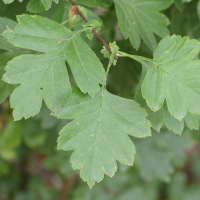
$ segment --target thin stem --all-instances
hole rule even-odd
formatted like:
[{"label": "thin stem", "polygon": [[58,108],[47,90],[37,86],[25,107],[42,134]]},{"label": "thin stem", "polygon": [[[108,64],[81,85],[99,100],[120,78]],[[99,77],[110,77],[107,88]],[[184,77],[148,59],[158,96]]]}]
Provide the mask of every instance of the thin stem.
[{"label": "thin stem", "polygon": [[[93,27],[92,31],[98,38],[100,40],[110,53],[111,55],[112,52],[110,47],[103,39],[97,32]],[[85,22],[86,24],[88,21],[78,8],[76,8],[76,14],[79,15],[80,15],[80,16]],[[75,0],[70,0],[70,1],[72,5],[76,5],[74,1]],[[117,61],[118,57],[118,56],[115,54],[114,56]]]},{"label": "thin stem", "polygon": [[69,20],[67,20],[61,23],[63,25],[69,22]]},{"label": "thin stem", "polygon": [[129,57],[139,62],[143,61],[152,62],[152,59],[151,59],[144,57],[135,55],[131,55],[120,51],[119,54],[116,54],[120,57]]},{"label": "thin stem", "polygon": [[106,78],[108,76],[109,70],[112,64],[111,57],[109,60],[108,66],[106,72]]}]

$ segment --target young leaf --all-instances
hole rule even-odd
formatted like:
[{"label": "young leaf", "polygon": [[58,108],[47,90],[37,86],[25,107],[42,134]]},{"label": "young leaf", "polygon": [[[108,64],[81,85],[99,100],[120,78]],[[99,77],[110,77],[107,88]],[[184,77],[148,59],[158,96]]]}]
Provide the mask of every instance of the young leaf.
[{"label": "young leaf", "polygon": [[168,109],[171,115],[180,120],[185,117],[187,111],[193,114],[200,114],[200,84],[199,80],[200,72],[200,61],[192,59],[199,53],[200,47],[200,43],[195,40],[191,40],[187,37],[182,38],[179,36],[165,37],[159,44],[154,53],[154,59],[149,61],[149,63],[142,62],[147,66],[147,73],[142,84],[142,93],[149,107],[154,111],[159,110],[162,106],[165,99],[167,103]]},{"label": "young leaf", "polygon": [[4,77],[4,81],[13,84],[21,84],[13,93],[11,96],[11,106],[14,110],[13,114],[15,120],[19,120],[23,117],[28,118],[38,113],[41,107],[42,99],[43,98],[48,108],[55,112],[56,112],[64,105],[66,105],[70,97],[71,91],[71,87],[68,78],[67,70],[65,64],[65,59],[68,62],[77,84],[84,93],[88,92],[93,97],[100,89],[99,84],[105,84],[105,71],[99,60],[93,52],[81,38],[79,35],[82,30],[75,32],[73,32],[61,25],[48,19],[34,15],[22,15],[17,17],[18,21],[17,27],[13,30],[9,29],[2,34],[8,41],[19,47],[26,48],[46,53],[45,54],[31,55],[25,55],[17,57],[8,63]]},{"label": "young leaf", "polygon": [[153,33],[157,34],[158,36],[163,37],[169,35],[169,30],[168,32],[167,26],[169,25],[169,21],[166,16],[160,13],[159,11],[163,10],[169,7],[173,0],[155,0],[151,1],[147,0],[113,0],[116,10],[118,20],[120,28],[125,38],[125,39],[129,38],[132,45],[137,49],[139,48],[140,44],[140,38],[142,38],[147,45],[153,51],[157,45],[155,37]]},{"label": "young leaf", "polygon": [[128,135],[134,136],[140,138],[150,136],[151,132],[149,122],[145,119],[146,115],[145,111],[140,108],[138,104],[131,100],[126,99],[113,95],[106,91],[103,86],[101,91],[93,98],[80,92],[78,89],[74,89],[74,90],[68,105],[62,108],[56,115],[58,118],[67,119],[74,119],[71,123],[67,124],[61,131],[58,140],[58,148],[65,150],[75,150],[71,157],[71,161],[73,169],[81,169],[80,174],[84,181],[87,181],[89,186],[92,187],[96,182],[100,182],[104,178],[104,173],[109,176],[113,176],[117,168],[116,160],[117,160],[126,165],[132,165],[134,160],[135,148]]},{"label": "young leaf", "polygon": [[[90,27],[94,28],[97,32],[101,30],[102,22],[97,21],[99,20],[92,19],[94,20],[91,20],[87,23],[84,25],[82,26],[86,27]],[[93,34],[92,30],[88,30],[86,33],[86,37],[87,36],[89,40],[92,40]]]},{"label": "young leaf", "polygon": [[114,56],[116,55],[114,54],[118,54],[119,50],[119,48],[116,43],[117,42],[112,42],[114,43],[109,43],[110,48],[112,53],[110,55],[110,53],[104,45],[103,48],[101,51],[101,52],[104,56],[105,58],[109,58],[111,59],[111,63],[114,65],[116,65],[117,61]]}]

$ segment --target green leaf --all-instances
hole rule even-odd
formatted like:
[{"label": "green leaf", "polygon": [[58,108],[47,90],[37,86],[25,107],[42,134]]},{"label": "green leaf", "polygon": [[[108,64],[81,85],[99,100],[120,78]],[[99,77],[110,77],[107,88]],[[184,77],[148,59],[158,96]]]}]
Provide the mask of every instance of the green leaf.
[{"label": "green leaf", "polygon": [[[97,21],[99,20],[92,19],[94,20],[91,20],[87,23],[84,25],[82,26],[86,27],[90,27],[94,28],[97,32],[101,30],[102,22]],[[92,41],[93,35],[93,34],[92,30],[87,30],[86,35],[90,41],[91,39]]]},{"label": "green leaf", "polygon": [[61,120],[59,120],[55,117],[49,114],[52,112],[47,108],[48,107],[42,106],[40,113],[33,118],[36,119],[40,120],[42,129],[50,129],[54,127],[55,127],[55,125]]},{"label": "green leaf", "polygon": [[23,126],[23,122],[13,122],[13,120],[12,119],[8,119],[6,128],[2,131],[0,131],[0,156],[6,159],[13,159],[16,155],[16,153],[15,148],[19,146],[21,142]]},{"label": "green leaf", "polygon": [[197,130],[199,129],[200,125],[200,116],[198,115],[192,115],[192,114],[188,112],[184,119],[185,119],[185,122],[189,129],[190,127],[191,131],[192,129]]},{"label": "green leaf", "polygon": [[[6,26],[7,26],[12,29],[14,29],[14,27],[15,27],[17,23],[12,20],[6,18],[0,17],[0,34],[2,34],[5,29],[6,31]],[[15,49],[12,44],[10,44],[5,38],[4,39],[2,35],[0,35],[0,49],[3,49],[8,51],[13,50]]]},{"label": "green leaf", "polygon": [[50,7],[51,9],[52,3],[53,0],[41,0],[41,1],[45,8],[45,10],[48,10]]},{"label": "green leaf", "polygon": [[[4,38],[0,35],[0,49],[6,50],[6,52],[0,53],[0,104],[5,101],[5,100],[11,93],[15,87],[15,86],[8,84],[1,80],[4,72],[4,67],[6,66],[7,62],[13,59],[14,57],[19,55],[23,53],[28,53],[27,51],[19,48],[15,47],[11,44]],[[6,18],[1,18],[0,16],[0,34],[2,34],[3,31],[6,30],[6,26],[13,28],[16,26],[16,22]]]},{"label": "green leaf", "polygon": [[101,29],[102,23],[97,20],[93,19],[94,20],[91,20],[83,26],[86,27],[91,27],[95,29],[96,31],[100,31]]},{"label": "green leaf", "polygon": [[176,9],[175,8],[171,10],[170,17],[170,23],[171,21],[170,27],[170,31],[173,36],[173,34],[178,35],[185,36],[189,36],[190,39],[195,39],[199,38],[200,26],[200,21],[197,12],[197,1],[193,1],[184,5],[184,12],[180,12]]},{"label": "green leaf", "polygon": [[2,1],[6,4],[9,4],[13,2],[15,0],[4,0]]},{"label": "green leaf", "polygon": [[111,59],[111,63],[114,65],[116,65],[117,61],[115,58],[115,54],[118,54],[119,50],[119,48],[116,43],[117,42],[112,42],[114,43],[109,43],[110,48],[112,53],[110,55],[110,53],[104,45],[103,48],[101,51],[101,53],[105,56],[103,57],[107,58]]},{"label": "green leaf", "polygon": [[182,11],[183,7],[183,5],[184,5],[182,0],[174,0],[174,3],[179,10]]},{"label": "green leaf", "polygon": [[116,11],[119,24],[121,30],[126,40],[129,38],[132,45],[137,49],[139,48],[140,44],[140,38],[142,38],[147,45],[151,50],[154,50],[157,44],[155,37],[153,33],[161,37],[164,37],[170,34],[167,28],[168,24],[169,26],[169,21],[166,16],[160,13],[159,11],[163,10],[169,7],[173,0],[151,0],[153,1],[146,0],[112,0],[115,4]]},{"label": "green leaf", "polygon": [[182,137],[181,137],[163,129],[162,129],[161,133],[153,133],[151,137],[142,139],[134,143],[136,143],[137,154],[136,159],[141,176],[144,180],[151,181],[155,178],[167,182],[169,182],[171,174],[173,173],[175,167],[182,167],[187,159],[183,150],[190,147],[192,143],[190,138],[188,136],[188,132],[185,132]]},{"label": "green leaf", "polygon": [[163,125],[163,123],[165,124],[168,130],[172,130],[173,132],[177,134],[181,134],[183,132],[184,124],[184,120],[180,121],[175,118],[172,116],[171,115],[168,110],[166,104],[164,104],[162,108],[156,112],[152,111],[147,105],[146,102],[143,97],[141,91],[141,85],[143,81],[145,76],[146,76],[147,70],[146,66],[143,63],[142,70],[142,74],[139,86],[138,87],[134,98],[136,102],[137,102],[146,110],[148,114],[148,118],[152,126],[152,128],[158,132],[160,132],[160,130]]},{"label": "green leaf", "polygon": [[12,92],[15,87],[15,86],[8,84],[1,80],[2,78],[2,76],[4,72],[4,67],[5,67],[7,62],[16,56],[20,54],[17,52],[15,53],[1,53],[0,56],[0,104],[3,103],[6,99]]},{"label": "green leaf", "polygon": [[23,137],[23,141],[26,145],[28,147],[33,149],[34,148],[42,147],[44,144],[45,140],[47,136],[47,133],[41,129],[38,122],[33,120],[32,120],[25,122],[23,132],[24,132]]},{"label": "green leaf", "polygon": [[42,2],[41,0],[30,0],[27,5],[26,9],[31,13],[40,13],[45,11],[45,7]]},{"label": "green leaf", "polygon": [[62,106],[67,104],[71,94],[71,87],[68,79],[68,73],[65,64],[65,60],[67,60],[77,84],[84,93],[88,93],[93,97],[100,89],[99,84],[105,84],[105,72],[99,60],[93,52],[81,38],[79,35],[82,30],[75,32],[73,32],[61,25],[48,19],[38,16],[22,15],[18,17],[18,26],[13,30],[9,29],[2,34],[8,41],[19,47],[26,48],[46,53],[45,54],[31,55],[22,55],[9,62],[6,68],[6,72],[3,79],[7,82],[13,84],[22,84],[11,94],[11,106],[14,110],[13,115],[15,120],[19,120],[23,117],[28,118],[38,113],[41,107],[43,98],[48,108],[55,112],[57,112]]},{"label": "green leaf", "polygon": [[99,1],[95,0],[75,0],[75,3],[78,4],[79,4],[91,7],[100,8],[104,8],[108,7],[112,5],[112,0],[103,0]]},{"label": "green leaf", "polygon": [[193,114],[200,114],[200,86],[199,77],[200,61],[192,59],[199,53],[200,43],[195,40],[191,40],[187,37],[182,38],[179,36],[165,37],[159,44],[154,53],[154,59],[147,62],[149,63],[143,62],[147,68],[147,73],[143,81],[142,86],[142,94],[146,101],[149,107],[154,111],[159,110],[162,106],[166,98],[167,107],[171,115],[180,120],[186,116],[187,111]]},{"label": "green leaf", "polygon": [[150,109],[147,105],[146,102],[143,97],[141,91],[141,85],[147,72],[147,69],[145,65],[143,65],[142,68],[142,74],[139,86],[138,86],[134,99],[137,102],[145,109],[148,114],[148,116],[147,118],[150,122],[152,126],[152,128],[158,132],[160,132],[160,130],[164,123],[165,126],[166,124],[167,129],[174,132],[175,133],[181,135],[183,131],[184,127],[184,120],[186,124],[191,130],[194,129],[196,130],[199,129],[200,123],[200,116],[198,115],[194,115],[188,112],[187,113],[183,120],[178,120],[172,116],[171,115],[168,110],[167,107],[166,103],[164,103],[163,107],[159,110],[155,112]]},{"label": "green leaf", "polygon": [[116,199],[119,200],[129,200],[135,198],[137,198],[137,200],[152,200],[152,198],[149,198],[147,191],[146,192],[143,188],[137,187],[139,188],[131,188],[127,190],[123,191],[123,195],[122,193],[119,198]]},{"label": "green leaf", "polygon": [[197,10],[199,18],[200,20],[200,0],[199,0],[197,6]]},{"label": "green leaf", "polygon": [[88,188],[86,184],[82,184],[80,185],[76,188],[75,189],[73,193],[73,195],[71,199],[72,200],[104,200],[102,199],[107,200],[111,200],[113,199],[109,193],[105,190],[102,184],[95,185],[92,189]]},{"label": "green leaf", "polygon": [[135,148],[128,135],[130,135],[141,138],[146,137],[151,135],[150,126],[149,122],[145,119],[146,115],[145,111],[138,106],[138,104],[131,100],[126,99],[110,94],[103,87],[93,100],[90,96],[82,94],[79,90],[75,89],[68,105],[60,110],[56,115],[57,117],[67,119],[74,119],[72,123],[67,124],[61,131],[58,141],[58,148],[65,150],[75,150],[71,157],[71,161],[73,169],[81,169],[80,174],[84,181],[87,181],[89,186],[92,187],[96,182],[100,182],[104,178],[104,173],[112,177],[117,169],[116,160],[127,165],[132,165],[134,160]]}]

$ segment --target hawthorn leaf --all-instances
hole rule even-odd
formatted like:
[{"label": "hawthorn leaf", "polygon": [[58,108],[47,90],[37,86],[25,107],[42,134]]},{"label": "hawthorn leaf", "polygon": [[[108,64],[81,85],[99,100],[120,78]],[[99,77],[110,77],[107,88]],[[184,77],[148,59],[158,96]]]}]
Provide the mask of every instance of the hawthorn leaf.
[{"label": "hawthorn leaf", "polygon": [[156,49],[157,43],[155,37],[153,33],[161,37],[164,37],[170,34],[167,28],[168,24],[169,26],[169,21],[165,15],[159,12],[159,11],[163,10],[167,8],[172,4],[172,0],[150,0],[152,1],[146,0],[113,0],[115,7],[120,28],[126,40],[129,38],[131,43],[134,47],[134,48],[138,49],[140,45],[141,39],[143,39],[147,46],[152,50]]},{"label": "hawthorn leaf", "polygon": [[118,54],[119,52],[119,48],[116,43],[117,42],[112,42],[114,43],[109,43],[110,48],[112,53],[110,55],[110,53],[104,45],[103,48],[101,51],[101,52],[104,56],[106,58],[110,58],[111,62],[114,66],[116,65],[117,61],[115,58],[115,54]]},{"label": "hawthorn leaf", "polygon": [[200,124],[200,116],[198,115],[192,115],[192,114],[188,112],[184,119],[185,119],[185,122],[188,127],[192,130],[192,129],[197,130],[199,130]]},{"label": "hawthorn leaf", "polygon": [[187,113],[183,120],[178,120],[171,115],[168,110],[167,107],[166,103],[164,103],[161,109],[155,112],[153,111],[148,107],[146,102],[142,95],[141,90],[141,85],[147,72],[147,69],[145,65],[143,63],[142,69],[142,73],[139,85],[137,89],[136,93],[134,97],[134,100],[140,104],[146,111],[148,115],[147,119],[149,120],[152,126],[152,128],[158,132],[159,132],[163,125],[165,125],[168,130],[180,135],[182,134],[184,127],[184,121],[188,127],[188,129],[189,127],[192,131],[193,129],[198,130],[200,125],[200,117],[199,115],[195,115],[188,112]]},{"label": "hawthorn leaf", "polygon": [[141,86],[142,90],[142,94],[146,101],[148,106],[154,111],[159,110],[162,106],[165,100],[170,114],[179,120],[181,120],[185,117],[187,112],[189,112],[192,114],[200,114],[200,84],[199,80],[200,70],[200,60],[193,60],[199,53],[200,47],[200,43],[195,40],[191,40],[187,37],[173,36],[164,38],[159,44],[154,53],[154,59],[147,62],[149,63],[143,62],[147,68],[147,72]]},{"label": "hawthorn leaf", "polygon": [[[4,73],[4,67],[6,66],[7,62],[13,59],[14,57],[24,53],[29,53],[29,51],[15,47],[11,44],[4,38],[0,35],[0,49],[2,49],[6,51],[2,53],[0,53],[0,104],[4,102],[6,98],[10,95],[15,87],[15,86],[4,82],[4,81],[1,80]],[[6,26],[13,28],[16,26],[16,22],[13,21],[9,19],[0,17],[0,34],[2,34],[3,31],[6,30]]]},{"label": "hawthorn leaf", "polygon": [[134,99],[137,102],[145,109],[148,114],[148,116],[147,118],[150,122],[152,126],[152,128],[158,132],[160,132],[161,127],[162,129],[163,124],[165,124],[168,130],[172,131],[175,133],[180,135],[183,131],[184,125],[184,120],[180,121],[173,117],[169,112],[167,108],[166,103],[164,103],[163,107],[159,110],[155,112],[150,109],[147,105],[147,104],[142,95],[141,90],[141,85],[147,72],[147,69],[145,65],[143,63],[142,69],[142,73],[140,83],[137,89]]},{"label": "hawthorn leaf", "polygon": [[166,104],[165,103],[162,109],[163,109],[163,121],[169,131],[172,131],[177,134],[181,135],[183,131],[184,127],[184,120],[181,120],[181,121],[177,119],[172,116],[171,115],[167,108]]},{"label": "hawthorn leaf", "polygon": [[75,3],[78,4],[84,5],[86,6],[98,8],[106,8],[111,6],[112,4],[112,0],[103,0],[99,1],[95,0],[75,0]]},{"label": "hawthorn leaf", "polygon": [[58,140],[58,148],[69,151],[70,150],[75,150],[72,155],[71,160],[73,170],[80,169],[80,174],[84,181],[87,181],[89,186],[92,187],[96,182],[100,182],[103,178],[105,174],[112,177],[117,169],[116,159],[123,164],[132,165],[134,161],[135,148],[132,142],[128,136],[129,135],[141,138],[146,137],[151,135],[150,126],[149,122],[145,119],[147,115],[145,111],[140,108],[138,104],[131,100],[125,99],[111,94],[103,87],[97,95],[93,98],[80,92],[80,90],[74,88],[71,98],[68,105],[64,107],[55,115],[59,118],[66,119],[74,119],[72,122],[67,124],[61,131]]},{"label": "hawthorn leaf", "polygon": [[94,53],[82,39],[79,35],[82,30],[73,32],[61,25],[46,18],[34,15],[22,15],[17,17],[18,21],[17,27],[13,30],[9,29],[2,34],[10,42],[16,46],[33,50],[45,53],[41,54],[24,55],[17,57],[10,61],[5,69],[6,71],[2,80],[12,84],[22,84],[15,89],[11,96],[11,106],[14,110],[13,115],[15,120],[19,120],[23,117],[28,118],[38,113],[42,104],[42,100],[43,98],[48,108],[54,112],[57,112],[62,106],[67,104],[71,94],[71,89],[67,69],[65,65],[65,60],[67,61],[70,67],[77,84],[84,93],[88,93],[93,97],[100,89],[99,84],[105,85],[105,71],[97,56]]}]

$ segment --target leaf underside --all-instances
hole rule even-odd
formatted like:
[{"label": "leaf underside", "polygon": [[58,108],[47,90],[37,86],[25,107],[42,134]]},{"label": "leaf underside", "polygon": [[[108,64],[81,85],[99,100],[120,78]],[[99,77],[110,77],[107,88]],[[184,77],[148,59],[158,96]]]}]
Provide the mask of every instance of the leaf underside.
[{"label": "leaf underside", "polygon": [[71,161],[73,169],[81,169],[80,173],[83,180],[88,182],[89,186],[92,187],[96,182],[100,182],[103,178],[105,174],[112,177],[117,169],[116,160],[127,165],[132,165],[134,160],[135,148],[128,135],[134,136],[140,138],[150,136],[151,132],[149,122],[145,119],[146,115],[145,111],[140,108],[138,104],[131,100],[124,99],[120,97],[111,94],[103,88],[94,98],[83,94],[77,89],[74,90],[68,105],[60,110],[56,115],[58,118],[67,119],[74,119],[71,123],[67,124],[61,131],[58,141],[58,148],[65,150],[75,150],[71,157]]},{"label": "leaf underside", "polygon": [[170,34],[167,28],[168,24],[169,26],[169,21],[165,15],[159,12],[160,11],[165,9],[171,5],[172,0],[119,0],[113,0],[115,5],[116,12],[120,28],[125,38],[125,39],[129,38],[132,45],[137,49],[139,48],[141,40],[140,37],[150,49],[153,50],[156,48],[157,44],[156,39],[154,33],[162,38]]},{"label": "leaf underside", "polygon": [[18,47],[25,48],[45,53],[41,54],[24,55],[17,57],[8,63],[3,79],[10,84],[22,84],[15,89],[11,96],[11,106],[14,110],[13,114],[15,120],[20,120],[22,117],[27,118],[33,116],[39,112],[43,99],[50,110],[57,112],[62,106],[67,104],[71,94],[71,87],[65,63],[65,59],[67,61],[70,67],[77,84],[83,92],[93,96],[100,90],[99,84],[104,85],[106,80],[104,68],[97,57],[84,41],[81,39],[80,34],[81,31],[73,32],[61,25],[46,18],[34,15],[22,15],[17,17],[18,21],[17,27],[13,30],[9,29],[3,33],[3,36],[8,39],[8,41]]},{"label": "leaf underside", "polygon": [[182,120],[186,115],[188,111],[192,114],[200,114],[200,84],[199,80],[200,74],[200,60],[193,60],[199,53],[200,47],[200,43],[195,40],[191,40],[187,37],[182,38],[179,36],[165,37],[159,44],[154,53],[154,59],[148,63],[144,62],[143,63],[147,68],[147,72],[142,83],[142,94],[148,105],[153,111],[159,110],[162,106],[165,100],[170,114],[179,120]]}]

